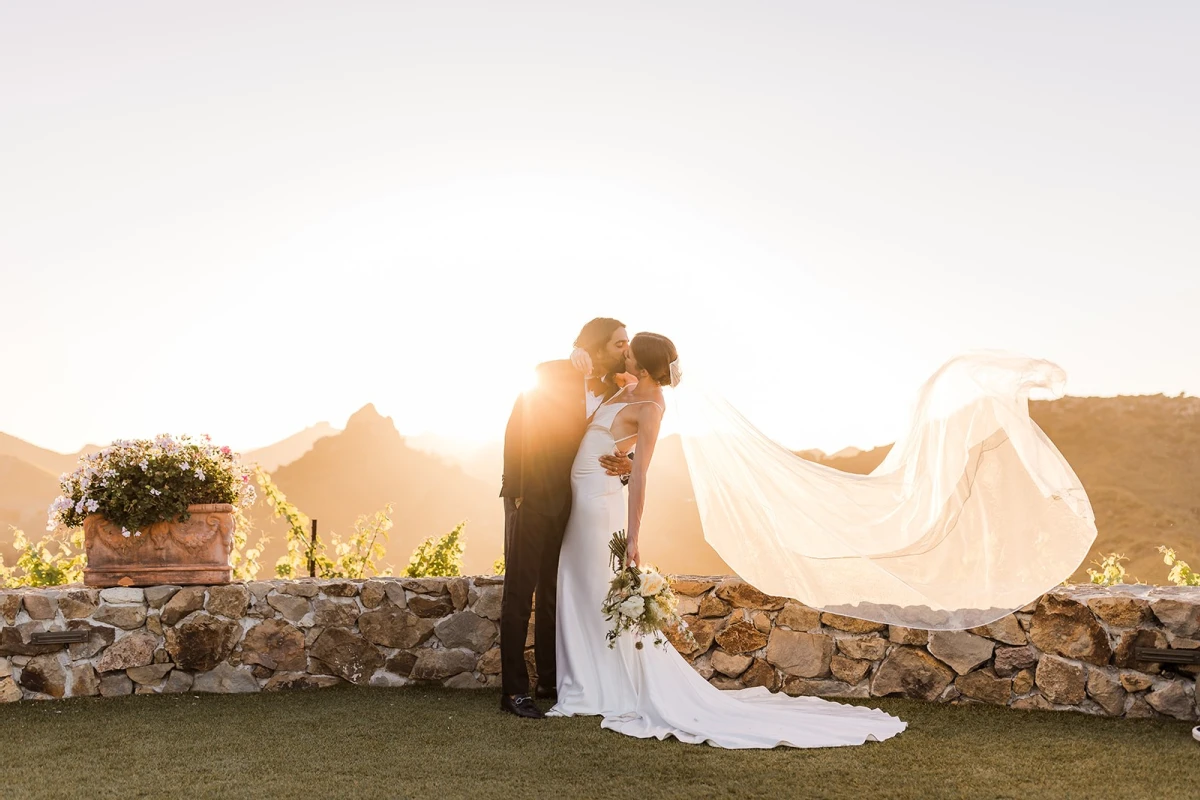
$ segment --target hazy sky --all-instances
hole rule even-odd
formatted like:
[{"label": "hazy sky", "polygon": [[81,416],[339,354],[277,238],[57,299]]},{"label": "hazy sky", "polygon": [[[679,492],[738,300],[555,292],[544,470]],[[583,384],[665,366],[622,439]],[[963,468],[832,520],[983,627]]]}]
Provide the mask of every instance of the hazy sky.
[{"label": "hazy sky", "polygon": [[889,442],[923,379],[954,352],[979,347],[1015,350],[1061,363],[1073,394],[1200,393],[1198,215],[1200,211],[1200,4],[1142,2],[392,3],[3,3],[0,20],[0,430],[58,450],[165,431],[207,432],[239,448],[267,444],[323,419],[338,425],[366,401],[393,416],[403,432],[499,438],[513,396],[536,361],[565,356],[581,323],[599,314],[675,337],[686,364],[723,369],[733,402],[790,446],[832,449]]}]

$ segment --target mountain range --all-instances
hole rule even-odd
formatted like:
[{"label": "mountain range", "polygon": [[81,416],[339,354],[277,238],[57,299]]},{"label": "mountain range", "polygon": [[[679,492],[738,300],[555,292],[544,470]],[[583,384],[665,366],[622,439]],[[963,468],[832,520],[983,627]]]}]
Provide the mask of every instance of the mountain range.
[{"label": "mountain range", "polygon": [[[348,535],[357,517],[392,503],[394,523],[385,563],[399,571],[421,539],[445,533],[466,520],[466,571],[484,573],[503,552],[503,519],[499,498],[500,446],[470,448],[455,440],[432,436],[402,437],[392,420],[368,405],[351,416],[343,430],[322,422],[272,445],[245,453],[243,457],[261,464],[293,503],[319,522],[319,536]],[[1099,534],[1092,556],[1115,551],[1129,556],[1129,575],[1145,582],[1163,582],[1167,570],[1155,548],[1162,543],[1175,548],[1183,559],[1200,563],[1200,398],[1155,396],[1073,397],[1030,403],[1031,415],[1073,466],[1087,490],[1095,509]],[[646,558],[673,573],[724,574],[731,570],[704,540],[679,437],[666,437],[656,451],[644,524]],[[93,445],[69,456],[0,433],[0,551],[11,561],[9,525],[19,526],[36,537],[45,526],[46,507],[57,494],[57,475],[72,468],[80,454],[97,450]],[[806,459],[849,472],[867,474],[882,461],[891,447],[887,445],[865,450],[850,448],[828,456],[816,449],[798,452]],[[250,512],[251,522],[271,538],[262,561],[268,570],[285,548],[284,527],[261,500]],[[1086,563],[1072,577],[1086,581]]]}]

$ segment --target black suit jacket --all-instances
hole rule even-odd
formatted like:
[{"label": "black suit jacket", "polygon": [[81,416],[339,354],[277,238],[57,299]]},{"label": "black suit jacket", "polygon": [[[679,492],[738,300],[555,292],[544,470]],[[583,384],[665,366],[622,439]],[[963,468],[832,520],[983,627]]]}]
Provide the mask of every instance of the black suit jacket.
[{"label": "black suit jacket", "polygon": [[[569,507],[571,495],[570,474],[571,468],[587,426],[587,417],[584,379],[568,360],[545,362],[537,367],[538,382],[535,388],[525,392],[516,401],[506,429],[501,497],[522,498],[522,507],[540,513],[552,515],[560,513]],[[609,380],[606,399],[615,394],[616,384]]]}]

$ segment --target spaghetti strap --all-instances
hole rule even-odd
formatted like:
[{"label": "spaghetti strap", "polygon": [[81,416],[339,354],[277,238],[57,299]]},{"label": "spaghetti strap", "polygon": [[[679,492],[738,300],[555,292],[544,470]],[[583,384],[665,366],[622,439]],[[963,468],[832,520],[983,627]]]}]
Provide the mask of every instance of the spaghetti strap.
[{"label": "spaghetti strap", "polygon": [[[644,401],[625,402],[617,404],[622,406],[608,423],[608,429],[611,436],[612,431],[612,427],[621,413],[626,408],[633,405],[644,404],[654,404],[661,412],[665,414],[665,409],[655,401],[651,400],[642,400]],[[637,438],[638,433],[635,433],[617,440],[614,436],[614,445],[618,445],[623,442]]]},{"label": "spaghetti strap", "polygon": [[645,400],[641,401],[628,402],[624,404],[628,406],[647,403],[656,405],[659,409],[665,413],[665,409],[656,401],[650,400]]},{"label": "spaghetti strap", "polygon": [[605,401],[601,403],[600,407],[608,406],[609,405],[613,405],[615,400],[622,395],[626,391],[627,387],[622,387]]}]

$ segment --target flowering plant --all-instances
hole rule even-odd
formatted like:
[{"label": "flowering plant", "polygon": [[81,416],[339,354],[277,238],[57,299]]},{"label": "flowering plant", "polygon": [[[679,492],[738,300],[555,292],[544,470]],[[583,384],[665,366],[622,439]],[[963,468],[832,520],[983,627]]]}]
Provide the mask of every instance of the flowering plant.
[{"label": "flowering plant", "polygon": [[1164,563],[1171,568],[1167,578],[1170,582],[1178,586],[1200,586],[1200,573],[1194,572],[1187,562],[1179,560],[1174,549],[1162,546],[1157,549],[1163,556]]},{"label": "flowering plant", "polygon": [[119,440],[101,451],[81,457],[79,466],[74,472],[60,476],[60,496],[50,505],[47,529],[80,527],[88,514],[99,514],[120,527],[125,537],[140,536],[146,528],[158,522],[187,520],[189,505],[226,503],[248,507],[254,502],[256,493],[248,470],[239,464],[237,454],[227,447],[216,447],[206,435],[201,442],[187,436],[161,435],[152,440]]},{"label": "flowering plant", "polygon": [[609,545],[611,564],[615,574],[608,593],[602,605],[602,611],[612,626],[606,635],[608,646],[612,648],[621,634],[632,630],[639,638],[635,645],[636,649],[642,649],[641,635],[652,635],[656,646],[662,646],[666,640],[662,632],[668,628],[675,628],[678,637],[695,647],[695,641],[677,610],[678,603],[667,579],[654,568],[625,564],[627,542],[625,531],[615,532]]},{"label": "flowering plant", "polygon": [[0,554],[0,587],[15,588],[23,586],[45,587],[73,583],[81,581],[85,562],[83,551],[83,531],[79,530],[69,533],[58,531],[47,535],[37,542],[30,541],[22,530],[11,526],[13,538],[12,546],[20,555],[14,568],[7,567]]},{"label": "flowering plant", "polygon": [[1120,562],[1128,560],[1126,556],[1112,552],[1100,560],[1091,562],[1102,568],[1100,570],[1086,569],[1092,583],[1105,586],[1111,586],[1125,583],[1126,573],[1126,567]]}]

